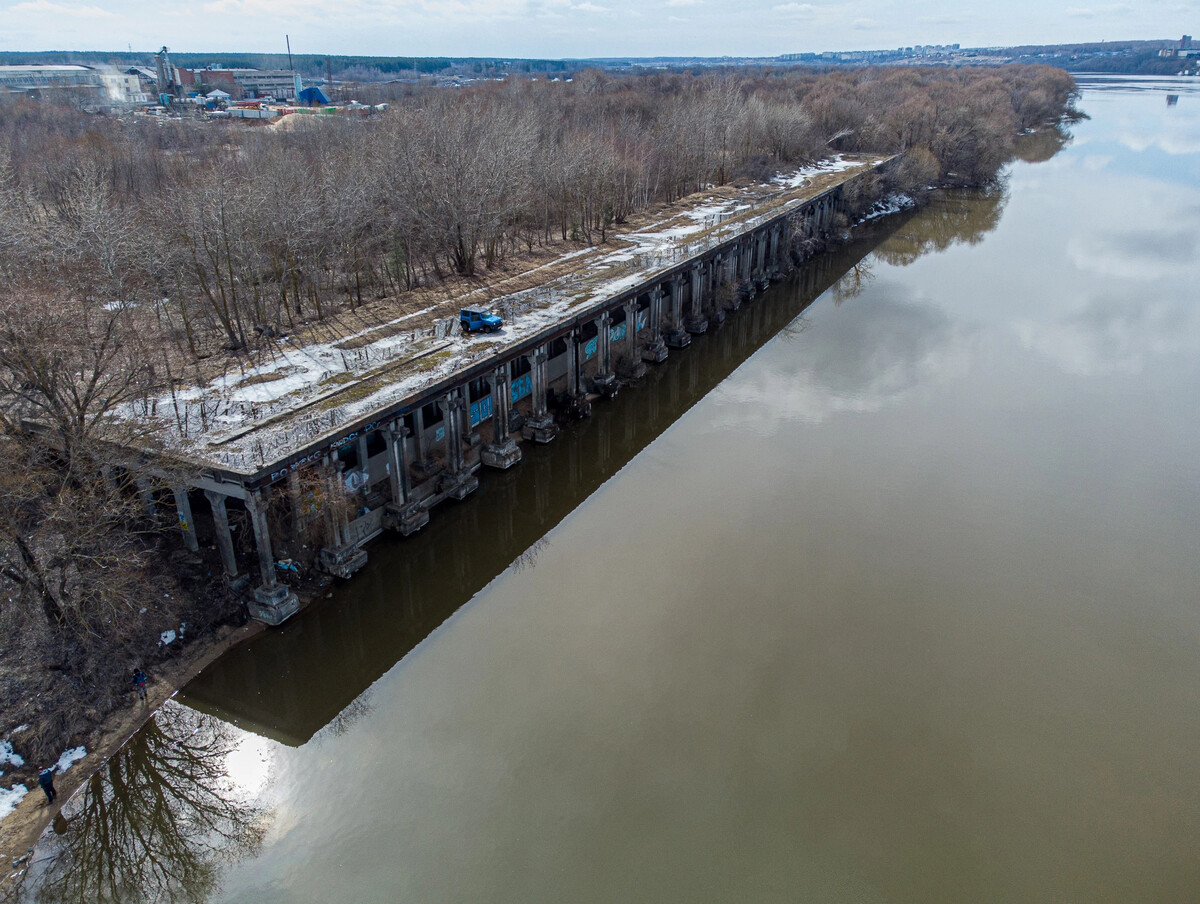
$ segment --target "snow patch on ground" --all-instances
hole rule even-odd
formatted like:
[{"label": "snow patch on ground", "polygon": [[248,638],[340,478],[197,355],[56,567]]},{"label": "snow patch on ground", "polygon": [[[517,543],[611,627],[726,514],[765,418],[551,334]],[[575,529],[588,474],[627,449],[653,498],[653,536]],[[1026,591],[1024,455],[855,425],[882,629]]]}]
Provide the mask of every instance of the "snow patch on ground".
[{"label": "snow patch on ground", "polygon": [[171,629],[161,632],[159,645],[162,646],[168,645],[175,641],[177,637],[176,632]]},{"label": "snow patch on ground", "polygon": [[7,789],[0,787],[0,820],[9,815],[13,811],[28,792],[26,786],[18,784],[11,789]]},{"label": "snow patch on ground", "polygon": [[53,768],[57,773],[61,774],[71,767],[75,762],[84,758],[87,754],[86,748],[83,745],[65,750]]},{"label": "snow patch on ground", "polygon": [[806,167],[789,174],[782,174],[775,177],[772,183],[788,189],[800,188],[816,175],[823,174],[841,172],[859,165],[859,162],[845,160],[841,155],[835,155],[827,160],[809,167]]},{"label": "snow patch on ground", "polygon": [[0,766],[11,765],[18,767],[24,765],[24,758],[15,753],[11,741],[0,741]]},{"label": "snow patch on ground", "polygon": [[859,224],[913,208],[916,204],[915,200],[905,194],[893,194],[875,203],[858,221]]}]

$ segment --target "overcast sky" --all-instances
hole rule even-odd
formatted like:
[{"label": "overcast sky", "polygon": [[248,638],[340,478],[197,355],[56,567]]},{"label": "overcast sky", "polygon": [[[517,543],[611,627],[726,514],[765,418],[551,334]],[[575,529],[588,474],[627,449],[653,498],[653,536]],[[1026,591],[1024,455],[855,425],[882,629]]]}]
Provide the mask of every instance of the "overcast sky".
[{"label": "overcast sky", "polygon": [[285,51],[284,34],[290,34],[294,52],[377,55],[535,57],[778,55],[782,53],[952,43],[968,46],[1176,37],[1185,32],[1200,35],[1200,0],[846,0],[842,3],[799,0],[157,0],[0,0],[0,50],[151,50],[165,44],[177,51]]}]

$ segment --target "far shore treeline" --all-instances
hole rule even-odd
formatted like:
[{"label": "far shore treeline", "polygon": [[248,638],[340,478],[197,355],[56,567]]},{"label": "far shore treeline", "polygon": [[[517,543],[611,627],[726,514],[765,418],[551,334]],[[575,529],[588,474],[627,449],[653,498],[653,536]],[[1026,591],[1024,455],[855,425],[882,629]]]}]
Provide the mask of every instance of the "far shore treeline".
[{"label": "far shore treeline", "polygon": [[125,699],[131,669],[159,657],[159,633],[187,621],[189,642],[240,611],[207,568],[180,556],[175,533],[150,522],[111,447],[116,409],[156,394],[218,362],[247,362],[270,351],[268,337],[315,330],[350,311],[378,320],[396,316],[416,291],[428,292],[607,240],[632,215],[716,184],[763,179],[838,152],[906,153],[890,186],[919,198],[929,186],[982,186],[994,181],[1023,131],[1052,126],[1073,109],[1075,81],[1063,71],[1036,65],[983,69],[737,70],[618,75],[589,69],[559,81],[518,77],[457,88],[391,86],[385,112],[371,116],[289,117],[276,126],[139,116],[101,116],[23,99],[0,105],[0,592],[0,740],[21,723],[31,727],[15,739],[31,765],[52,759]]}]

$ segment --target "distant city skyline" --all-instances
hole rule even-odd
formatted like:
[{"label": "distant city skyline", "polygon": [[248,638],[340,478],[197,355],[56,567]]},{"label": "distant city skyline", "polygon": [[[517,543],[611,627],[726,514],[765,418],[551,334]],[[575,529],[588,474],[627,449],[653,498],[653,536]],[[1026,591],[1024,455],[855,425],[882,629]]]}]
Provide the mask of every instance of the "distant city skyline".
[{"label": "distant city skyline", "polygon": [[286,52],[284,34],[290,34],[293,52],[343,55],[565,58],[648,56],[774,56],[787,53],[886,49],[900,46],[960,43],[963,47],[1171,38],[1200,31],[1200,0],[1141,0],[1125,2],[1018,0],[848,0],[832,3],[791,0],[345,0],[335,5],[319,0],[161,0],[152,4],[143,0],[0,0],[0,51],[156,49],[164,44],[179,52]]}]

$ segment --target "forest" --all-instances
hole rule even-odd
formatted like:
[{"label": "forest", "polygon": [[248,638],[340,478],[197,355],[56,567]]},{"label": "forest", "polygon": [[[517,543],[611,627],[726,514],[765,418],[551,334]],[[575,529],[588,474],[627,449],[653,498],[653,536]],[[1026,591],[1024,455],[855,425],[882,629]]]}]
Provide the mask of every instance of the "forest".
[{"label": "forest", "polygon": [[366,87],[360,101],[388,101],[387,111],[368,117],[289,117],[273,126],[196,119],[90,115],[25,100],[0,106],[0,559],[0,712],[0,736],[20,722],[35,726],[29,757],[49,756],[121,702],[129,669],[155,655],[161,626],[187,619],[197,637],[216,621],[239,617],[236,602],[180,564],[172,533],[146,517],[110,443],[139,429],[114,417],[120,406],[170,387],[204,362],[254,359],[275,338],[370,304],[382,313],[403,308],[409,291],[456,285],[608,239],[628,217],[714,185],[758,179],[841,152],[905,153],[896,181],[917,199],[931,187],[986,186],[997,178],[1021,133],[1054,124],[1072,112],[1075,83],[1065,72],[1037,65],[986,69],[738,70],[617,75],[589,69],[567,81],[515,77],[457,88]]}]

